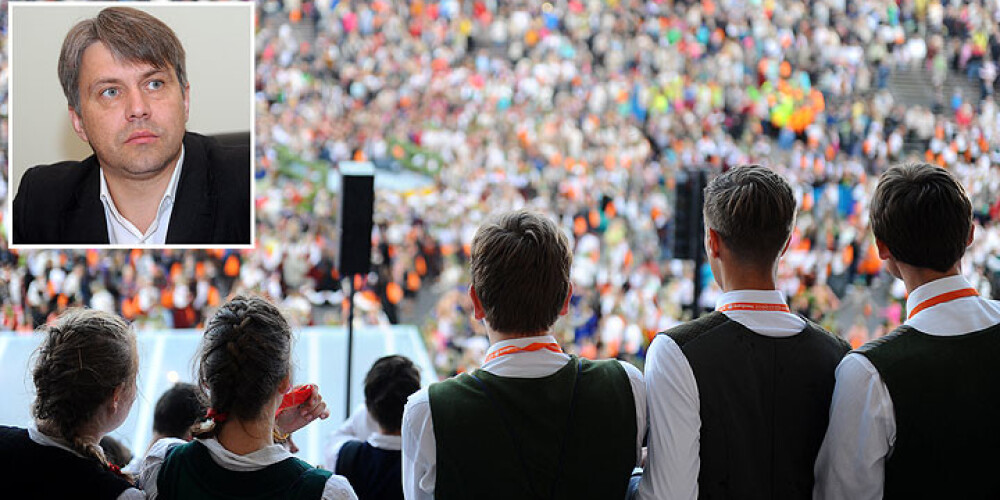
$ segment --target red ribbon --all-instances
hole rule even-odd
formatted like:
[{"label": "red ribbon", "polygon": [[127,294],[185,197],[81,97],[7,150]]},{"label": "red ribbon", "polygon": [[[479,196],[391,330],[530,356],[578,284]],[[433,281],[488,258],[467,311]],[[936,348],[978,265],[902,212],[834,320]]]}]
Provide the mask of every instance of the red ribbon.
[{"label": "red ribbon", "polygon": [[213,408],[209,408],[207,412],[206,417],[212,420],[217,423],[221,423],[227,420],[228,414],[224,412],[218,412]]}]

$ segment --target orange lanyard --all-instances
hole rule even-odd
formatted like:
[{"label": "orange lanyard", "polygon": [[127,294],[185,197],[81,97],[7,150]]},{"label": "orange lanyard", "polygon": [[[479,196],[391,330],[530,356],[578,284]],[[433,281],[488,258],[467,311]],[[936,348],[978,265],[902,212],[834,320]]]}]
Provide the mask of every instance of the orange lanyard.
[{"label": "orange lanyard", "polygon": [[966,288],[945,293],[935,296],[923,301],[913,308],[913,310],[908,313],[907,319],[909,319],[921,311],[925,309],[942,303],[947,302],[961,298],[980,295],[974,288]]},{"label": "orange lanyard", "polygon": [[758,303],[742,302],[735,302],[724,305],[717,310],[721,312],[732,311],[760,311],[783,312],[790,313],[789,307],[785,304]]},{"label": "orange lanyard", "polygon": [[489,362],[494,359],[506,355],[524,352],[532,352],[545,349],[557,353],[561,353],[563,352],[559,345],[555,343],[546,343],[536,342],[525,347],[507,346],[498,349],[487,356],[484,362],[484,364]]}]

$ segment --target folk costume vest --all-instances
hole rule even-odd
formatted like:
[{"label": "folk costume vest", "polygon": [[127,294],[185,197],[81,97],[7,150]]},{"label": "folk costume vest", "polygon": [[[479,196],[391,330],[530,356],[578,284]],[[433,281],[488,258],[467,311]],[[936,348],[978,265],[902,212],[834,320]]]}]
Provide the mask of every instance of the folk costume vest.
[{"label": "folk costume vest", "polygon": [[886,336],[868,343],[856,351],[870,360],[888,389],[892,402],[896,427],[896,437],[893,449],[885,463],[884,498],[956,498],[971,499],[1000,498],[1000,425],[1000,325],[958,336],[929,335],[904,325]]},{"label": "folk costume vest", "polygon": [[770,337],[757,334],[719,311],[664,332],[675,341],[690,364],[698,387],[701,419],[699,493],[701,499],[811,499],[813,483],[813,466],[826,431],[837,365],[849,349],[849,344],[807,321],[803,331],[788,337]]},{"label": "folk costume vest", "polygon": [[590,361],[572,356],[565,366],[550,376],[538,378],[502,377],[478,370],[429,386],[429,399],[436,442],[437,470],[435,496],[437,500],[462,499],[538,499],[623,498],[636,460],[636,426],[635,403],[627,373],[618,361]]}]

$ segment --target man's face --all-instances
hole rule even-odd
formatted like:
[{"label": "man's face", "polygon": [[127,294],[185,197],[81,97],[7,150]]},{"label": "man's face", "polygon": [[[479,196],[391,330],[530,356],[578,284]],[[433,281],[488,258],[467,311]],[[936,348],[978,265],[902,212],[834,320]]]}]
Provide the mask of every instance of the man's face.
[{"label": "man's face", "polygon": [[142,62],[117,62],[103,43],[97,42],[86,48],[82,58],[79,77],[79,115],[71,106],[69,110],[74,129],[79,137],[90,144],[107,175],[133,179],[145,179],[153,177],[174,163],[179,156],[189,108],[189,88],[182,89],[172,66],[159,69]]}]

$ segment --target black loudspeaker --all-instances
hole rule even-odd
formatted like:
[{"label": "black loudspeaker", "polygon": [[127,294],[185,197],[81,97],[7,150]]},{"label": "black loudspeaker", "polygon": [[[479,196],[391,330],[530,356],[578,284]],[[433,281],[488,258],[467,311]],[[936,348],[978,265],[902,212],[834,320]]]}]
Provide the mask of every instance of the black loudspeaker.
[{"label": "black loudspeaker", "polygon": [[695,259],[698,253],[704,252],[703,195],[703,190],[707,182],[707,176],[705,171],[700,169],[685,169],[677,173],[674,212],[674,225],[673,258],[690,260]]},{"label": "black loudspeaker", "polygon": [[339,236],[338,270],[342,277],[368,273],[370,269],[371,239],[373,224],[374,188],[374,168],[370,162],[342,162],[339,167],[341,173],[340,222],[338,226]]}]

